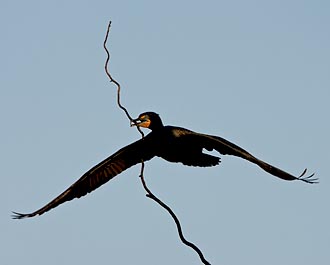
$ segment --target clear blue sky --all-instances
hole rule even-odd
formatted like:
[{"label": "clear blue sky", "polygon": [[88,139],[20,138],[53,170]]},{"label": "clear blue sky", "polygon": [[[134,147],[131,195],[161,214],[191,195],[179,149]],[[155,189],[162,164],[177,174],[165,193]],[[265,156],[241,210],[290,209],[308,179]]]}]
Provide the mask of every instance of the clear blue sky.
[{"label": "clear blue sky", "polygon": [[170,163],[157,158],[147,163],[145,175],[150,188],[176,212],[180,219],[187,239],[197,244],[211,264],[293,265],[330,264],[329,166],[330,162],[330,105],[330,2],[293,0],[265,1],[16,1],[2,0],[0,14],[1,46],[0,75],[0,147],[2,191],[0,195],[0,265],[31,264],[37,265],[78,264],[200,264],[197,255],[179,241],[174,223],[164,210],[146,197],[138,177],[139,166],[129,169],[88,196],[65,204],[40,217],[18,221],[9,219],[11,211],[30,212],[42,206],[69,186],[87,170],[117,150],[140,137],[136,130],[130,128],[125,116],[116,106],[114,86],[109,83],[103,69],[105,54],[102,45],[108,21],[114,21],[108,45],[112,54],[111,67],[112,74],[122,85],[122,101],[134,117],[144,111],[153,110],[161,114],[165,124],[179,125],[197,131],[221,136],[243,147],[258,157],[297,175],[306,167],[320,178],[320,185],[310,185],[300,182],[285,182],[267,174],[254,165],[235,157],[224,156],[220,166],[206,169],[192,168]]}]

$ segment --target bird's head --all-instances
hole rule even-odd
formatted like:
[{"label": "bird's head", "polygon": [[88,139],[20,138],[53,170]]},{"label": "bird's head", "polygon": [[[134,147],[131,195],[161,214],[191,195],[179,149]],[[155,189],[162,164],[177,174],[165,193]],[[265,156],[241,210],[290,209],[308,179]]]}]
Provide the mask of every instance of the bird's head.
[{"label": "bird's head", "polygon": [[157,113],[151,112],[145,112],[141,114],[136,119],[132,120],[131,125],[131,126],[135,126],[147,128],[151,130],[153,130],[158,129],[163,127],[163,124],[160,117]]}]

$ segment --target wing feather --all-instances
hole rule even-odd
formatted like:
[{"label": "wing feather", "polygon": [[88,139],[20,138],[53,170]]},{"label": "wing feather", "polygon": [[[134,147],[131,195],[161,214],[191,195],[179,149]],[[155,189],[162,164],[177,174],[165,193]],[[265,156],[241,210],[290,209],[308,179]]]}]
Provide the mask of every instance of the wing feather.
[{"label": "wing feather", "polygon": [[210,135],[195,133],[196,132],[186,131],[188,132],[179,137],[190,137],[192,143],[197,143],[207,150],[215,150],[224,155],[231,155],[239,157],[249,161],[257,165],[267,172],[273,175],[282,179],[290,181],[295,180],[300,180],[309,183],[317,183],[319,179],[313,178],[314,174],[309,175],[305,176],[307,169],[304,170],[301,175],[297,177],[293,175],[267,163],[257,158],[242,148],[231,142],[225,139],[218,136],[214,136]]},{"label": "wing feather", "polygon": [[114,177],[130,167],[140,162],[149,160],[155,156],[155,151],[149,137],[147,135],[145,138],[137,141],[121,149],[92,168],[66,190],[46,205],[33,213],[25,214],[14,212],[12,217],[15,219],[20,219],[40,215],[63,203],[71,200],[75,198],[79,198],[91,192],[107,182]]}]

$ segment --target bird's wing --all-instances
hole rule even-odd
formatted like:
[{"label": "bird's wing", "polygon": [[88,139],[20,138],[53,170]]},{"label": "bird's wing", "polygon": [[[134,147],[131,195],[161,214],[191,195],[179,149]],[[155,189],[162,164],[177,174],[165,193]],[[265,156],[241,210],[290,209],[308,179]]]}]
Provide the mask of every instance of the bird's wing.
[{"label": "bird's wing", "polygon": [[66,190],[57,197],[40,209],[32,213],[24,214],[13,212],[13,219],[19,219],[40,215],[61,204],[67,201],[69,201],[75,198],[79,198],[96,189],[123,171],[140,162],[150,160],[155,154],[155,151],[147,135],[145,138],[137,141],[121,149],[109,157],[92,168]]},{"label": "bird's wing", "polygon": [[304,170],[301,175],[297,177],[280,169],[269,164],[257,158],[242,148],[231,142],[223,138],[216,136],[201,134],[189,131],[180,137],[185,137],[190,138],[191,143],[198,143],[202,147],[210,151],[214,149],[215,150],[224,155],[231,155],[239,157],[249,161],[257,165],[267,172],[275,176],[285,180],[300,180],[309,183],[318,183],[318,178],[313,178],[314,174],[308,175],[310,176],[305,176],[307,169]]}]

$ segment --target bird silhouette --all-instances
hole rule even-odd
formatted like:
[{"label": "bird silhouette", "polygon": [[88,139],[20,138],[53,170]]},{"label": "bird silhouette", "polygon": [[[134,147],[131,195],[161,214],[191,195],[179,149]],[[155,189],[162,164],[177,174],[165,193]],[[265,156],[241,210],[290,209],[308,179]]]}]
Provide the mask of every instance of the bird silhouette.
[{"label": "bird silhouette", "polygon": [[189,166],[208,167],[215,166],[220,163],[220,158],[203,152],[203,148],[209,151],[215,150],[223,155],[231,155],[245,159],[257,165],[267,172],[286,181],[299,180],[309,183],[317,183],[319,179],[313,178],[314,174],[305,177],[306,169],[297,177],[267,163],[257,158],[245,150],[233,143],[218,136],[214,136],[195,132],[184,128],[171,126],[164,126],[159,115],[153,112],[146,112],[139,115],[137,119],[133,120],[131,125],[150,129],[152,131],[143,138],[124,147],[92,168],[83,175],[78,180],[62,193],[43,207],[36,211],[31,213],[25,214],[13,212],[13,219],[19,219],[41,215],[63,203],[71,200],[75,198],[79,198],[91,192],[107,182],[111,179],[125,170],[143,161],[147,161],[156,156],[164,159],[170,162],[180,162],[185,165]]}]

